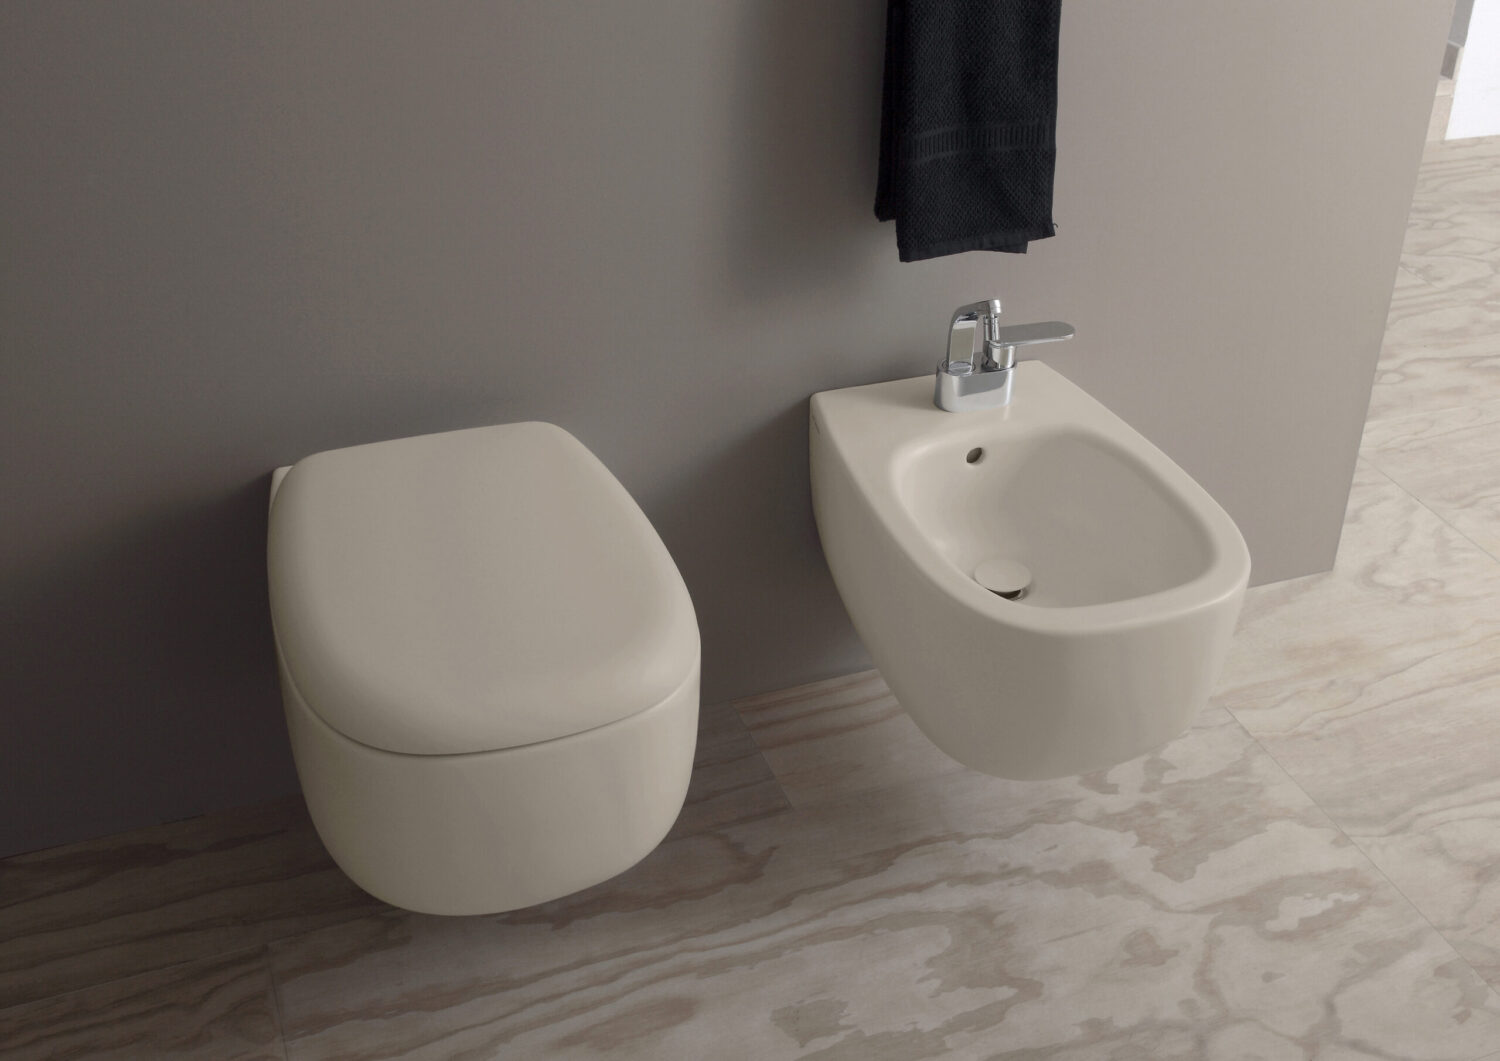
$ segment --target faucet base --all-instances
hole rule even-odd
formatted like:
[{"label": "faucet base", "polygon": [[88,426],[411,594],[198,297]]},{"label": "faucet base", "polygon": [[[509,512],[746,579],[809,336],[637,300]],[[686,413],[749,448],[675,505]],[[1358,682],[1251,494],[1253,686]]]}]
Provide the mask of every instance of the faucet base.
[{"label": "faucet base", "polygon": [[969,362],[955,362],[943,361],[937,367],[934,398],[936,408],[952,412],[999,408],[1009,404],[1012,395],[1014,367],[976,372]]}]

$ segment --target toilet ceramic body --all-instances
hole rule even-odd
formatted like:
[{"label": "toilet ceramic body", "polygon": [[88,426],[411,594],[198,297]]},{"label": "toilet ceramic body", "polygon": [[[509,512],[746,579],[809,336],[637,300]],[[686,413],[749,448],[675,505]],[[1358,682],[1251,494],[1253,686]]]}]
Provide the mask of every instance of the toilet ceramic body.
[{"label": "toilet ceramic body", "polygon": [[268,548],[271,600],[286,717],[298,773],[314,824],[334,860],[359,886],[393,905],[425,913],[478,914],[521,908],[581,890],[627,869],[660,843],[682,807],[695,750],[700,647],[690,599],[670,556],[631,497],[581,443],[553,424],[527,423],[423,436],[316,454],[274,477]]}]

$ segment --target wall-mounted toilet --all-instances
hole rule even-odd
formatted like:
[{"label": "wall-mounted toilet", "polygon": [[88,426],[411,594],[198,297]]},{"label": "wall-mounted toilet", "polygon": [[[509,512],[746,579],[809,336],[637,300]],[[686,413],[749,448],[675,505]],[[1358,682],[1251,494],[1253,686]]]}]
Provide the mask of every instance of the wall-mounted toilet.
[{"label": "wall-mounted toilet", "polygon": [[523,423],[414,437],[318,453],[277,472],[273,481],[268,543],[269,589],[287,721],[299,776],[316,829],[335,860],[357,884],[394,905],[426,913],[475,914],[525,907],[585,888],[627,869],[660,843],[681,809],[691,770],[698,712],[699,638],[690,596],[668,552],[633,499],[595,456],[563,429],[546,423]]}]

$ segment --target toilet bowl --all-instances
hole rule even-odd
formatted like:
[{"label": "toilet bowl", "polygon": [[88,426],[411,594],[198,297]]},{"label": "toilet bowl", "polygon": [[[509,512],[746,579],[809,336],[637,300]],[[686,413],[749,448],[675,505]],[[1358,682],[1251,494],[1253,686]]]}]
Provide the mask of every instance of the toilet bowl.
[{"label": "toilet bowl", "polygon": [[414,437],[317,453],[274,475],[267,547],[270,600],[286,717],[299,777],[316,830],[335,861],[361,888],[394,905],[423,913],[476,914],[521,908],[581,890],[627,869],[659,844],[683,805],[694,753],[698,707],[699,639],[692,604],[679,572],[645,515],[597,457],[563,429],[546,423],[521,423]]},{"label": "toilet bowl", "polygon": [[1208,698],[1230,642],[1251,569],[1248,551],[1233,521],[1207,493],[1161,451],[1066,378],[1036,361],[1015,365],[1015,397],[1005,407],[953,413],[934,407],[932,376],[814,394],[811,404],[811,473],[814,510],[827,562],[854,625],[899,703],[930,740],[963,764],[1009,779],[1041,779],[1091,771],[1131,759],[1180,734]]}]

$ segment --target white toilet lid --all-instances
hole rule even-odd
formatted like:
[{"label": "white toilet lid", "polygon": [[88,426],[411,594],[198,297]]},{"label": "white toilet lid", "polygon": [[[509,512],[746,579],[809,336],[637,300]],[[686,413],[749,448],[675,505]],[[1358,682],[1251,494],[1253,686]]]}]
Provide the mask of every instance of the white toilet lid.
[{"label": "white toilet lid", "polygon": [[297,463],[283,479],[272,506],[268,542],[271,609],[283,666],[305,703],[335,730],[366,745],[404,754],[451,754],[503,749],[576,734],[641,712],[665,699],[695,672],[700,645],[692,605],[678,570],[653,528],[626,490],[585,446],[555,424],[523,423],[414,437],[319,453]]}]

